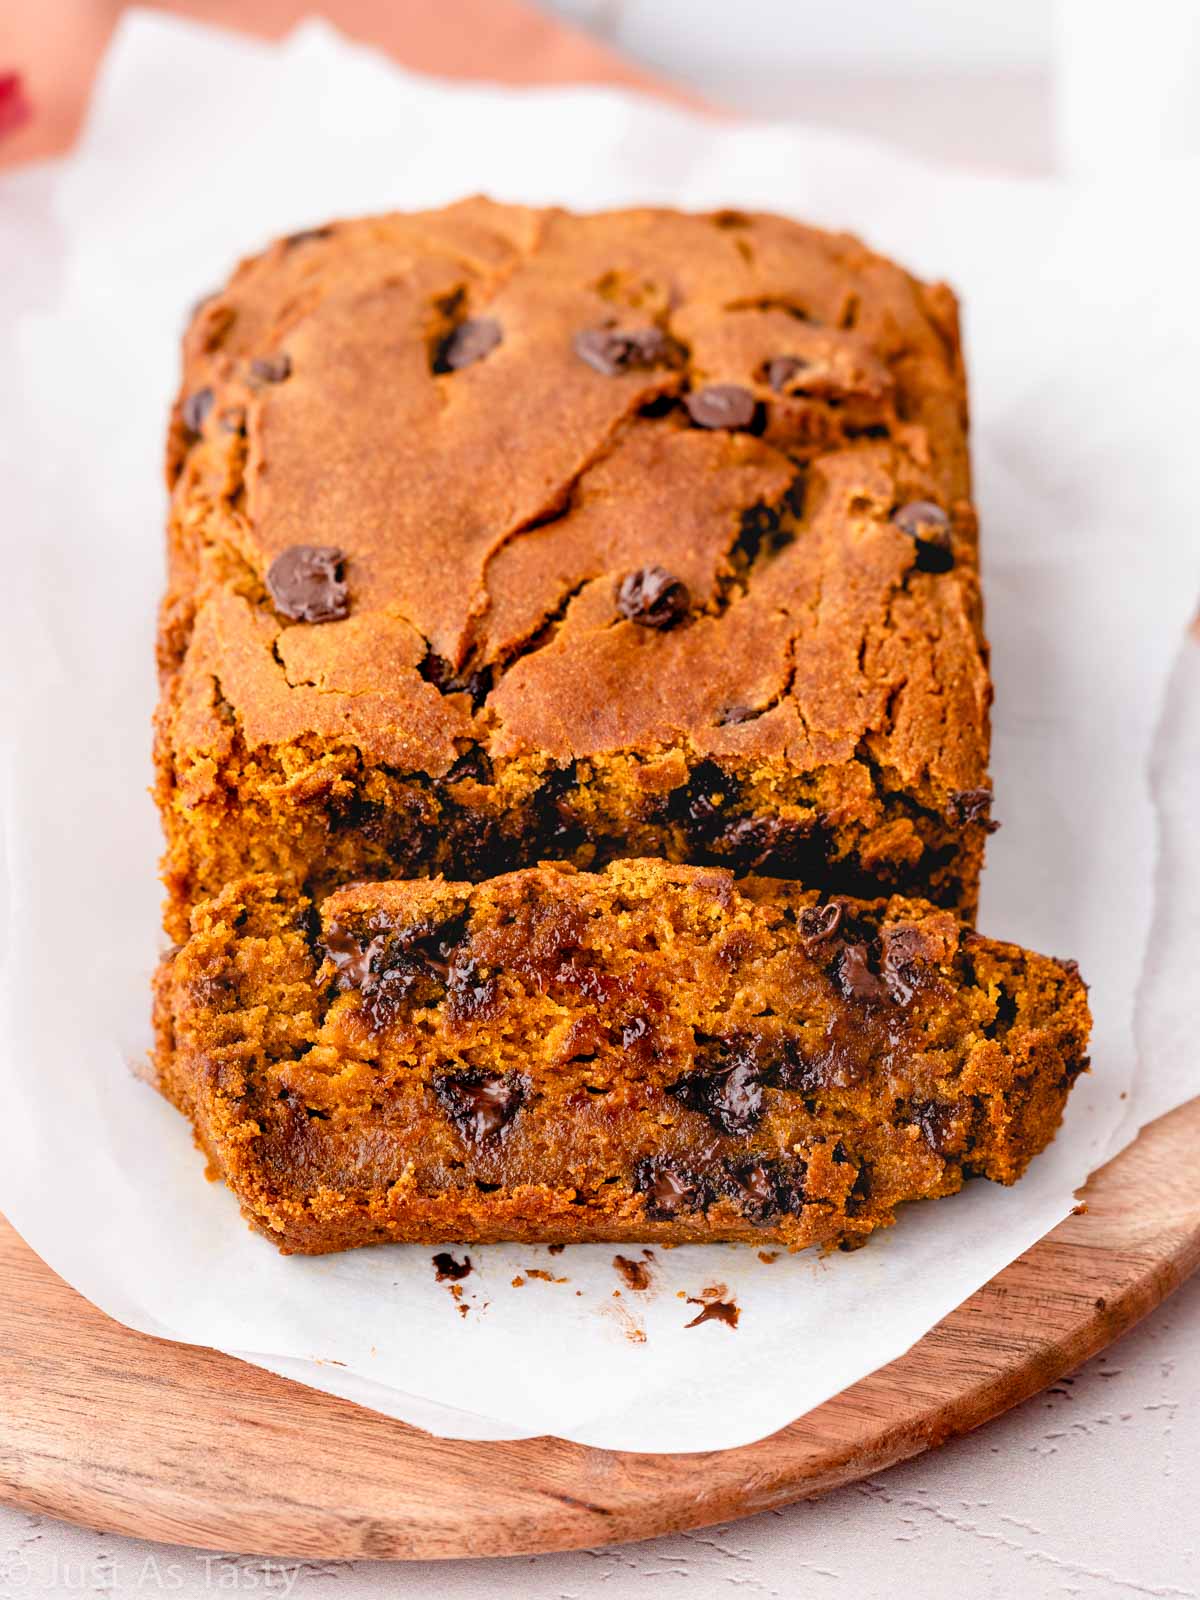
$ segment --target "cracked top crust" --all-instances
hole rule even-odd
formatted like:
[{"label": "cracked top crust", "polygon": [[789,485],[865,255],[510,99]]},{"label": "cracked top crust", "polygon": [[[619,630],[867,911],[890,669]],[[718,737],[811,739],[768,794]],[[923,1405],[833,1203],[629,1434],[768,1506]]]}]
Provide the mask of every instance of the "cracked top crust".
[{"label": "cracked top crust", "polygon": [[[171,584],[163,619],[163,666],[177,677],[172,743],[219,756],[222,715],[232,712],[250,749],[313,737],[354,744],[366,759],[440,778],[472,743],[500,761],[531,754],[556,760],[678,748],[748,768],[809,770],[863,754],[933,804],[985,782],[988,698],[966,446],[966,403],[954,297],[944,285],[926,286],[853,240],[766,215],[690,215],[648,210],[582,217],[474,200],[441,211],[340,223],[275,243],[197,310],[185,340],[185,375],[170,434]],[[331,620],[293,621],[277,561],[297,547],[315,547]],[[623,584],[652,568],[674,583],[666,608],[620,600]],[[913,535],[915,502],[945,514],[931,543]]]}]

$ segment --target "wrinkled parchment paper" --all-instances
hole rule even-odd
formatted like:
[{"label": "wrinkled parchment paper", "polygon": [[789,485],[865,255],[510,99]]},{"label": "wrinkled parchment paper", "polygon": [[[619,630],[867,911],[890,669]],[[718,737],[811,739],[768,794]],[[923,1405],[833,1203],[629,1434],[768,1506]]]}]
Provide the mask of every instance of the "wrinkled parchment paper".
[{"label": "wrinkled parchment paper", "polygon": [[[0,1208],[51,1266],[116,1319],[153,1334],[217,1347],[443,1434],[488,1439],[543,1433],[636,1451],[731,1447],[769,1433],[895,1356],[1070,1211],[1076,1187],[1145,1120],[1197,1091],[1177,972],[1162,955],[1181,918],[1169,895],[1198,861],[1174,775],[1182,734],[1162,743],[1155,778],[1173,808],[1157,882],[1149,755],[1169,673],[1200,584],[1200,543],[1186,470],[1194,445],[1198,325],[1190,317],[1197,258],[1180,194],[1196,193],[1196,169],[1077,187],[942,175],[847,138],[795,127],[717,125],[614,92],[463,89],[414,78],[313,24],[278,48],[139,13],[125,21],[109,54],[83,145],[66,163],[0,181],[0,462],[8,585],[0,648],[3,676]],[[186,308],[271,236],[348,213],[438,204],[476,190],[529,202],[765,206],[857,233],[925,276],[948,278],[964,297],[988,614],[997,690],[993,768],[1002,830],[991,842],[981,918],[985,931],[1081,960],[1096,1014],[1092,1073],[1077,1086],[1061,1136],[1014,1191],[974,1183],[958,1198],[908,1210],[895,1228],[855,1255],[761,1261],[754,1249],[716,1245],[657,1252],[648,1293],[625,1289],[607,1247],[477,1247],[459,1304],[434,1277],[427,1248],[389,1247],[321,1259],[283,1258],[245,1228],[227,1191],[206,1181],[186,1123],[133,1074],[148,1050],[148,980],[158,947],[157,819],[148,797],[154,610],[161,583],[161,443]],[[720,1282],[742,1310],[736,1331],[715,1320],[686,1330],[701,1289]],[[1152,916],[1158,964],[1142,989],[1137,1063],[1134,1000]],[[1181,664],[1169,713],[1179,725]]]}]

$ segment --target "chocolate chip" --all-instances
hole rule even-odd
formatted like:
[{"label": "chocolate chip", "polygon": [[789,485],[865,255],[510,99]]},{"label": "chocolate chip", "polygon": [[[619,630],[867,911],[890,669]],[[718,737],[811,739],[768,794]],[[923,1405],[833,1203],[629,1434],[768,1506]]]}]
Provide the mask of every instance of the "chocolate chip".
[{"label": "chocolate chip", "polygon": [[694,768],[687,783],[672,792],[667,803],[667,813],[670,818],[681,823],[693,848],[710,847],[729,826],[729,806],[737,802],[740,791],[738,780],[724,771],[715,762],[704,760]]},{"label": "chocolate chip", "polygon": [[915,541],[916,550],[916,565],[918,570],[938,574],[951,570],[954,561],[949,518],[939,506],[929,501],[912,501],[901,507],[893,516],[893,524]]},{"label": "chocolate chip", "polygon": [[687,614],[690,604],[690,592],[683,582],[659,566],[648,566],[628,574],[622,579],[617,592],[617,609],[626,620],[648,628],[666,630],[674,626]]},{"label": "chocolate chip", "polygon": [[435,1270],[435,1274],[437,1282],[459,1282],[472,1272],[472,1262],[470,1256],[465,1256],[462,1262],[457,1261],[454,1256],[447,1252],[439,1252],[432,1257],[432,1264]]},{"label": "chocolate chip", "polygon": [[573,760],[565,765],[550,768],[533,796],[532,808],[539,855],[544,858],[568,858],[582,844],[587,842],[587,835],[572,810],[572,798],[577,791],[577,764]]},{"label": "chocolate chip", "polygon": [[670,354],[668,341],[660,329],[652,326],[639,329],[594,328],[583,330],[576,334],[573,343],[574,352],[596,371],[605,376],[616,376],[626,371],[653,367],[664,362]]},{"label": "chocolate chip", "polygon": [[194,439],[200,435],[204,423],[212,408],[214,400],[214,393],[211,387],[206,386],[186,396],[181,405],[181,420],[188,434]]},{"label": "chocolate chip", "polygon": [[771,1074],[771,1081],[781,1088],[806,1095],[810,1095],[830,1086],[829,1053],[827,1045],[816,1054],[803,1053],[797,1041],[788,1041]]},{"label": "chocolate chip", "polygon": [[652,1025],[648,1017],[639,1014],[629,1018],[621,1026],[621,1044],[624,1049],[631,1049],[649,1038],[652,1032]]},{"label": "chocolate chip", "polygon": [[723,830],[714,845],[723,860],[728,860],[737,871],[764,871],[772,861],[789,852],[804,835],[803,827],[779,818],[767,817],[740,817],[731,821]]},{"label": "chocolate chip", "polygon": [[845,1201],[845,1214],[851,1217],[860,1214],[871,1196],[872,1190],[870,1169],[865,1164],[860,1166]]},{"label": "chocolate chip", "polygon": [[740,1193],[757,1206],[766,1206],[775,1203],[775,1185],[774,1176],[766,1162],[760,1160],[744,1165],[731,1175],[736,1183]]},{"label": "chocolate chip", "polygon": [[940,1157],[944,1157],[961,1144],[961,1136],[956,1124],[956,1109],[947,1105],[941,1105],[935,1102],[914,1102],[911,1109],[912,1118],[931,1150]]},{"label": "chocolate chip", "polygon": [[489,665],[469,673],[456,672],[450,662],[430,649],[417,668],[421,676],[445,695],[465,693],[470,696],[473,709],[477,710],[486,698],[492,686],[493,670]]},{"label": "chocolate chip", "polygon": [[290,376],[292,369],[291,358],[283,352],[269,356],[252,360],[249,368],[251,380],[257,383],[276,384],[284,381]]},{"label": "chocolate chip", "polygon": [[337,986],[344,992],[353,990],[362,991],[370,985],[386,946],[386,939],[382,932],[365,943],[347,927],[333,921],[326,932],[324,942],[325,948],[334,967]]},{"label": "chocolate chip", "polygon": [[336,547],[296,545],[287,549],[275,559],[267,573],[266,584],[277,610],[290,619],[310,623],[320,623],[345,618],[349,611],[348,589],[342,577],[343,553]]},{"label": "chocolate chip", "polygon": [[449,968],[445,980],[447,1013],[452,1021],[476,1020],[489,1015],[494,1011],[498,993],[498,984],[494,978],[482,976],[477,962],[472,956],[458,959]]},{"label": "chocolate chip", "polygon": [[527,1100],[531,1087],[529,1079],[522,1074],[513,1072],[502,1075],[473,1068],[458,1073],[442,1075],[433,1081],[434,1093],[465,1140],[476,1145],[491,1141],[502,1135]]},{"label": "chocolate chip", "polygon": [[804,1205],[804,1183],[807,1165],[801,1160],[782,1162],[764,1157],[755,1157],[743,1161],[730,1163],[726,1166],[721,1187],[723,1192],[736,1201],[744,1214],[755,1222],[769,1222],[786,1213],[797,1213]]},{"label": "chocolate chip", "polygon": [[907,1004],[925,980],[929,965],[925,939],[920,930],[910,926],[893,926],[883,928],[880,936],[883,949],[881,972],[889,994],[899,1004]]},{"label": "chocolate chip", "polygon": [[994,833],[1000,826],[999,822],[991,820],[989,813],[993,798],[992,790],[983,787],[952,793],[947,804],[947,812],[951,821],[959,825],[967,824],[982,820],[987,833]]},{"label": "chocolate chip", "polygon": [[775,392],[782,392],[793,377],[810,366],[810,362],[795,356],[780,356],[769,361],[765,370],[766,381]]},{"label": "chocolate chip", "polygon": [[752,430],[759,419],[759,407],[753,393],[737,384],[712,385],[686,395],[684,403],[693,423],[705,429]]},{"label": "chocolate chip", "polygon": [[686,1109],[702,1113],[720,1131],[734,1135],[746,1135],[760,1122],[763,1112],[763,1071],[753,1038],[736,1035],[714,1047],[722,1058],[715,1067],[693,1070],[665,1088]]},{"label": "chocolate chip", "polygon": [[870,1003],[889,998],[888,986],[882,977],[870,968],[866,946],[861,943],[847,944],[840,953],[835,970],[838,986],[845,997]]},{"label": "chocolate chip", "polygon": [[709,1196],[707,1185],[699,1176],[667,1157],[657,1156],[643,1159],[635,1168],[633,1180],[635,1190],[646,1195],[645,1215],[652,1220],[668,1220],[685,1211],[703,1210]]},{"label": "chocolate chip", "polygon": [[433,371],[438,374],[461,370],[486,357],[502,342],[503,336],[500,324],[492,318],[472,318],[458,325],[441,343],[434,358]]},{"label": "chocolate chip", "polygon": [[837,932],[843,917],[843,907],[839,902],[834,901],[804,908],[798,919],[798,930],[806,953],[812,955]]},{"label": "chocolate chip", "polygon": [[335,969],[335,982],[343,992],[360,992],[374,1026],[387,1027],[420,984],[422,1000],[445,1000],[453,1020],[484,1006],[492,997],[486,986],[460,948],[465,935],[465,918],[456,917],[439,924],[428,921],[396,929],[384,912],[375,912],[359,931],[333,921],[323,942]]},{"label": "chocolate chip", "polygon": [[468,780],[489,785],[493,779],[493,770],[490,758],[485,750],[479,745],[473,745],[458,757],[446,775],[446,783],[456,783]]}]

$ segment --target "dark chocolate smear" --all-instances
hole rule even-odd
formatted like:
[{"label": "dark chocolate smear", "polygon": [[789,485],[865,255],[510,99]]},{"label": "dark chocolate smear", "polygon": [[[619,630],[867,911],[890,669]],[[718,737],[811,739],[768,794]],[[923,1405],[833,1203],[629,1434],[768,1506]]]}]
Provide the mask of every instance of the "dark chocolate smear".
[{"label": "dark chocolate smear", "polygon": [[442,1075],[433,1081],[434,1092],[462,1136],[470,1143],[477,1145],[493,1141],[505,1133],[513,1119],[527,1101],[531,1087],[529,1079],[516,1071],[501,1075],[472,1068],[461,1072]]}]

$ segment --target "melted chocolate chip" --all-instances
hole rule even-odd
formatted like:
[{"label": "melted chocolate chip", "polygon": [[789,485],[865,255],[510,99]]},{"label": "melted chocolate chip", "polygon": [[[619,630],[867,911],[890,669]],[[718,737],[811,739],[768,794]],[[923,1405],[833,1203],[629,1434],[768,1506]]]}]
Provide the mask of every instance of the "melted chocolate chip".
[{"label": "melted chocolate chip", "polygon": [[430,649],[417,668],[422,677],[445,695],[465,693],[471,697],[473,709],[478,709],[492,688],[493,670],[489,665],[469,673],[456,672],[450,662]]},{"label": "melted chocolate chip", "polygon": [[491,783],[493,778],[493,770],[490,758],[485,750],[479,745],[474,745],[458,757],[446,775],[446,781],[451,784],[469,780],[485,784]]},{"label": "melted chocolate chip", "polygon": [[653,1033],[653,1026],[649,1018],[644,1015],[639,1014],[627,1019],[621,1026],[621,1045],[625,1050],[635,1049],[639,1046],[648,1045]]},{"label": "melted chocolate chip", "polygon": [[918,928],[907,926],[884,927],[881,933],[882,954],[881,973],[889,993],[898,1004],[907,1004],[925,981],[929,966],[925,940]]},{"label": "melted chocolate chip", "polygon": [[501,1075],[473,1068],[458,1073],[442,1075],[434,1080],[433,1087],[436,1096],[465,1140],[476,1145],[492,1141],[501,1136],[527,1100],[531,1087],[529,1079],[522,1074],[514,1072]]},{"label": "melted chocolate chip", "polygon": [[437,1282],[459,1282],[472,1272],[472,1262],[470,1256],[465,1256],[462,1262],[457,1261],[454,1256],[447,1252],[439,1252],[432,1257],[432,1264],[435,1270],[435,1274]]},{"label": "melted chocolate chip", "polygon": [[864,1208],[872,1193],[871,1176],[870,1170],[865,1164],[859,1168],[845,1201],[845,1213],[849,1218],[858,1215]]},{"label": "melted chocolate chip", "polygon": [[617,609],[623,618],[640,626],[665,631],[676,625],[687,614],[690,604],[690,594],[686,584],[659,566],[649,566],[630,573],[622,579],[617,592]]},{"label": "melted chocolate chip", "polygon": [[748,1036],[736,1035],[727,1040],[716,1042],[715,1052],[720,1058],[716,1066],[694,1070],[667,1087],[667,1092],[688,1109],[702,1114],[720,1131],[734,1135],[746,1135],[762,1120],[764,1067],[759,1062],[755,1041]]},{"label": "melted chocolate chip", "polygon": [[938,574],[948,572],[954,564],[949,517],[939,506],[929,501],[912,501],[901,507],[894,515],[893,522],[903,532],[915,541],[916,553],[917,570]]},{"label": "melted chocolate chip", "polygon": [[355,990],[362,995],[375,1026],[387,1027],[420,984],[423,999],[438,1000],[445,996],[452,1021],[481,1013],[494,997],[494,986],[480,979],[474,965],[460,952],[466,923],[460,916],[439,924],[425,922],[397,929],[383,912],[376,912],[359,933],[334,921],[326,932],[325,947],[334,966],[337,986],[344,992]]},{"label": "melted chocolate chip", "polygon": [[185,397],[181,405],[181,417],[184,428],[193,440],[200,435],[204,423],[212,408],[214,401],[214,393],[211,387],[203,387]]},{"label": "melted chocolate chip", "polygon": [[821,1059],[814,1059],[793,1046],[781,1059],[772,1075],[772,1081],[780,1088],[811,1096],[825,1086],[825,1076]]},{"label": "melted chocolate chip", "polygon": [[283,352],[266,357],[251,360],[249,371],[252,382],[262,384],[275,384],[283,382],[290,376],[292,369],[291,358]]},{"label": "melted chocolate chip", "polygon": [[577,786],[577,763],[572,761],[563,766],[550,768],[535,794],[532,807],[541,857],[569,858],[586,838],[585,831],[571,811],[570,799]]},{"label": "melted chocolate chip", "polygon": [[274,560],[267,573],[266,585],[277,610],[292,620],[309,623],[322,623],[345,618],[349,611],[348,588],[342,577],[343,552],[335,547],[296,545],[290,547]]},{"label": "melted chocolate chip", "polygon": [[838,987],[846,998],[871,1003],[890,998],[888,986],[882,977],[870,968],[867,947],[861,943],[851,943],[842,949],[835,968]]},{"label": "melted chocolate chip", "polygon": [[947,806],[947,812],[951,821],[960,826],[982,820],[986,833],[994,833],[1000,827],[999,822],[991,820],[989,813],[993,798],[992,790],[983,787],[951,793]]},{"label": "melted chocolate chip", "polygon": [[769,361],[765,370],[766,381],[775,392],[783,392],[790,381],[800,372],[807,369],[812,363],[795,356],[780,356]]},{"label": "melted chocolate chip", "polygon": [[376,973],[387,943],[386,937],[382,932],[364,942],[348,928],[334,921],[326,931],[324,942],[326,950],[335,970],[335,980],[339,989],[346,993],[353,990],[362,991],[369,987]]},{"label": "melted chocolate chip", "polygon": [[912,1117],[926,1142],[935,1155],[945,1158],[960,1142],[960,1137],[955,1126],[956,1112],[953,1107],[932,1102],[916,1102],[911,1109]]},{"label": "melted chocolate chip", "polygon": [[449,968],[446,977],[447,1011],[452,1021],[476,1020],[493,1013],[498,995],[498,984],[494,978],[481,976],[478,964],[472,956],[456,960]]},{"label": "melted chocolate chip", "polygon": [[834,901],[804,908],[798,919],[798,931],[806,953],[812,955],[837,932],[843,918],[843,906],[838,902]]},{"label": "melted chocolate chip", "polygon": [[668,817],[681,823],[692,848],[710,847],[729,825],[728,808],[737,801],[740,791],[738,781],[714,762],[705,760],[695,767],[686,783],[671,793],[667,806]]},{"label": "melted chocolate chip", "polygon": [[671,352],[668,340],[659,328],[651,326],[639,329],[593,328],[580,331],[574,338],[573,347],[576,355],[603,376],[616,376],[628,370],[652,368],[667,361]]},{"label": "melted chocolate chip", "polygon": [[684,402],[693,424],[706,429],[752,430],[759,420],[760,408],[753,394],[741,386],[729,384],[717,384],[691,392],[685,396]]},{"label": "melted chocolate chip", "polygon": [[738,1203],[740,1209],[750,1220],[761,1223],[771,1222],[781,1215],[798,1212],[804,1204],[804,1183],[807,1165],[801,1160],[783,1162],[765,1157],[755,1157],[744,1161],[731,1163],[726,1166],[721,1186],[723,1192]]},{"label": "melted chocolate chip", "polygon": [[717,846],[721,855],[738,871],[765,871],[772,860],[787,853],[804,835],[804,830],[793,823],[770,817],[741,817],[731,820],[722,831]]},{"label": "melted chocolate chip", "polygon": [[316,906],[310,902],[302,904],[296,916],[295,925],[307,945],[316,965],[320,966],[324,953],[320,914]]},{"label": "melted chocolate chip", "polygon": [[492,318],[473,318],[465,321],[455,328],[441,343],[434,358],[433,371],[438,374],[461,370],[484,358],[502,343],[503,335],[500,324]]},{"label": "melted chocolate chip", "polygon": [[646,1216],[653,1220],[666,1220],[678,1216],[681,1212],[703,1210],[708,1200],[708,1188],[699,1176],[665,1156],[644,1158],[635,1169],[633,1180],[635,1190],[646,1195]]}]

